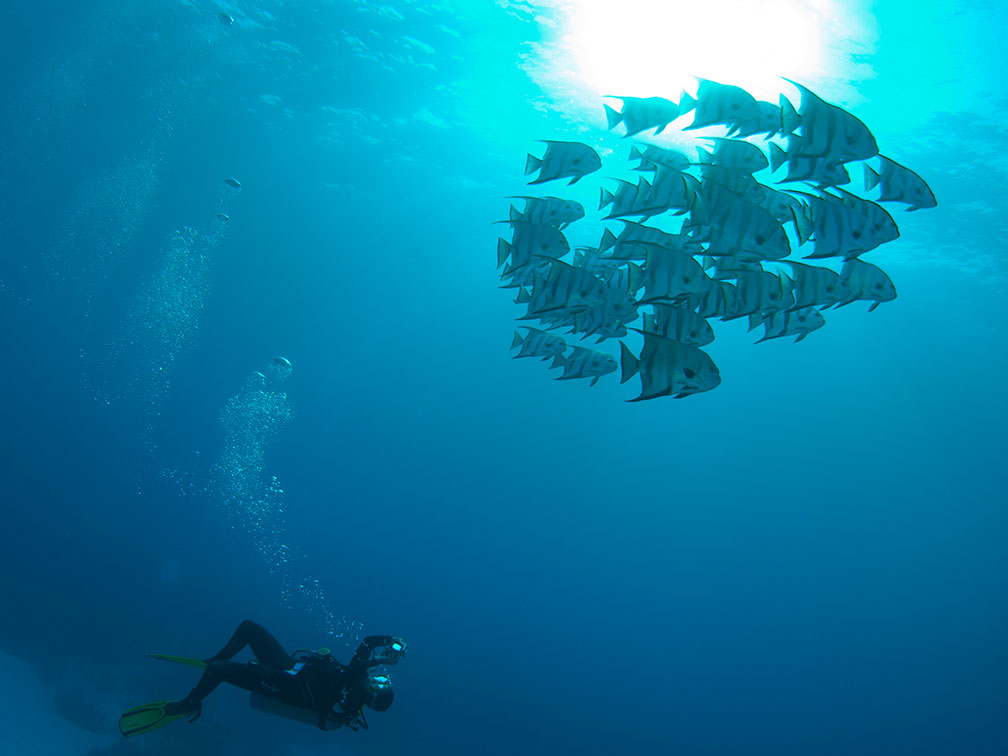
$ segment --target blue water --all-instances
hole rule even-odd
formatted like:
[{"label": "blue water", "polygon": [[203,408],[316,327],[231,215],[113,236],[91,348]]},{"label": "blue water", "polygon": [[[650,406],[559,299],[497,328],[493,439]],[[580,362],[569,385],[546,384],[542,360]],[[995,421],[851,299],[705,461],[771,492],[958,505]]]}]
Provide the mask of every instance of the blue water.
[{"label": "blue water", "polygon": [[[603,45],[573,33],[608,4],[418,2],[193,2],[54,3],[6,7],[0,15],[0,317],[3,539],[0,561],[0,749],[6,754],[696,754],[1008,754],[1003,460],[1006,443],[1005,181],[1004,12],[975,2],[776,5],[760,44],[781,63],[728,59],[744,4],[712,3],[719,22],[689,26],[700,6],[630,3]],[[891,275],[900,297],[868,314],[864,301],[845,308],[802,343],[754,344],[741,323],[719,325],[710,351],[724,382],[703,396],[626,404],[638,391],[616,379],[556,382],[544,364],[509,357],[517,306],[499,284],[495,241],[537,139],[579,139],[609,154],[627,144],[605,129],[602,94],[677,96],[680,89],[633,91],[635,78],[608,78],[638,33],[667,29],[668,49],[712,53],[694,71],[668,62],[669,80],[701,74],[758,88],[763,100],[791,90],[778,76],[800,80],[866,122],[884,151],[926,177],[940,202],[935,210],[895,214],[903,236],[866,257]],[[410,643],[407,658],[392,671],[397,702],[364,732],[324,732],[251,711],[244,692],[224,686],[207,699],[202,719],[124,742],[114,726],[119,712],[140,702],[182,697],[195,681],[192,670],[147,659],[149,651],[209,656],[246,616],[267,625],[288,649],[326,645],[345,658],[365,633],[400,634]],[[784,22],[812,15],[821,35],[804,38]],[[664,67],[661,54],[636,68],[650,82]],[[287,378],[270,361],[282,354],[294,365]]]}]

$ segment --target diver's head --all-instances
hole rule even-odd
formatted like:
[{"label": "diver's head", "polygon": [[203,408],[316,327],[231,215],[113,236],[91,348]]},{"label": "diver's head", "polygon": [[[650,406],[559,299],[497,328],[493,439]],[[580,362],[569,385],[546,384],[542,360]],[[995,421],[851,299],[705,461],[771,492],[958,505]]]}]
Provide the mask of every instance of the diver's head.
[{"label": "diver's head", "polygon": [[364,695],[364,704],[375,711],[385,711],[391,706],[394,696],[389,675],[372,668],[363,677],[358,687]]}]

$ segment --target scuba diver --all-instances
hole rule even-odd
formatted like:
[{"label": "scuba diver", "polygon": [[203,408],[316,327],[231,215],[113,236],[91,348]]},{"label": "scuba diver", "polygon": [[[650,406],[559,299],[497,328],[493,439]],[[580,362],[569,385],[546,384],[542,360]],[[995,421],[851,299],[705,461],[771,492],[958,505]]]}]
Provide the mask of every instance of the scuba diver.
[{"label": "scuba diver", "polygon": [[[259,624],[246,619],[240,624],[227,644],[213,656],[203,660],[152,653],[155,658],[196,667],[203,670],[203,676],[184,699],[147,704],[125,711],[119,720],[120,732],[126,737],[142,734],[183,718],[195,721],[202,714],[202,700],[223,681],[251,691],[250,704],[256,709],[317,725],[322,730],[337,729],[345,725],[354,730],[368,727],[364,714],[364,706],[377,711],[386,711],[394,699],[389,676],[376,667],[397,663],[406,653],[406,643],[396,636],[369,636],[363,639],[350,662],[345,665],[337,661],[327,648],[312,651],[300,650],[288,655],[275,637]],[[242,663],[229,660],[246,646],[251,648],[256,660]]]}]

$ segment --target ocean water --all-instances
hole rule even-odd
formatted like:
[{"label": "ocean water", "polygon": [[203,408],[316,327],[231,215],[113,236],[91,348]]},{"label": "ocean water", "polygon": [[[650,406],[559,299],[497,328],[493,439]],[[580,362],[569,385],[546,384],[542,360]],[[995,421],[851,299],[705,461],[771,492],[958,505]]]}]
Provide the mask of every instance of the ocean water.
[{"label": "ocean water", "polygon": [[[8,4],[0,11],[0,355],[3,548],[0,553],[0,753],[107,756],[179,754],[555,754],[994,755],[1008,753],[1006,406],[1006,157],[1004,8],[971,0],[774,2],[383,1],[135,2]],[[743,322],[717,323],[710,352],[723,383],[700,396],[626,403],[640,391],[608,374],[593,387],[508,352],[520,307],[500,284],[495,252],[512,196],[526,194],[525,159],[545,139],[582,141],[619,164],[630,142],[605,126],[605,95],[679,97],[699,76],[744,87],[761,100],[799,99],[787,76],[863,119],[885,153],[923,175],[939,206],[910,214],[890,204],[902,237],[864,256],[890,274],[899,296],[870,313],[864,301],[827,313],[827,326],[796,345],[785,339],[755,345]],[[195,682],[193,670],[149,659],[151,651],[208,657],[246,617],[268,626],[288,649],[325,646],[347,658],[365,633],[402,635],[410,652],[391,672],[397,701],[364,732],[326,732],[250,710],[245,692],[223,685],[205,701],[203,717],[125,742],[115,727],[120,711],[146,701],[181,698]],[[606,170],[571,187],[558,181],[533,189],[583,200],[590,216],[570,227],[571,244],[595,244],[602,227],[594,207]],[[677,122],[650,142],[692,149],[696,142]]]}]

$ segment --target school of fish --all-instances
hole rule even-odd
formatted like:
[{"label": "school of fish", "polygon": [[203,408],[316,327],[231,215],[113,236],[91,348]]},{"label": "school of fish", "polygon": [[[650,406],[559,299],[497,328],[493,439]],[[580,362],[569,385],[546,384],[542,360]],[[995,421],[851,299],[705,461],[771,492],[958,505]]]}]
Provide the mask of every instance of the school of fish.
[{"label": "school of fish", "polygon": [[[700,79],[696,98],[683,92],[679,104],[663,98],[620,97],[620,110],[604,105],[609,129],[622,125],[627,138],[652,128],[657,135],[672,122],[692,112],[692,122],[682,130],[726,127],[724,137],[702,137],[695,160],[679,151],[642,143],[632,146],[629,158],[640,175],[636,183],[612,178],[601,191],[599,212],[620,227],[605,230],[597,246],[570,246],[567,228],[586,216],[582,204],[555,196],[523,196],[510,210],[511,239],[498,239],[498,263],[504,288],[517,288],[516,302],[527,308],[518,320],[539,323],[521,326],[511,343],[517,357],[537,357],[560,370],[559,379],[587,378],[593,385],[602,377],[620,370],[622,383],[638,376],[641,389],[634,402],[668,396],[679,398],[713,389],[722,382],[717,366],[702,348],[715,340],[710,320],[748,319],[749,330],[763,327],[761,341],[793,336],[796,343],[825,324],[824,310],[861,300],[871,302],[870,310],[897,297],[887,273],[859,257],[900,236],[894,219],[878,202],[904,204],[909,211],[937,206],[928,184],[914,171],[880,154],[874,136],[858,118],[793,81],[801,96],[797,109],[783,93],[778,104],[758,100],[740,87]],[[528,156],[525,169],[532,185],[563,179],[572,184],[601,169],[602,161],[594,148],[578,142],[546,141],[542,157]],[[876,202],[844,189],[851,182],[848,166],[861,162],[866,193],[879,188]],[[576,339],[619,340],[618,356],[565,340],[572,334]],[[636,355],[622,340],[631,330],[643,335],[643,346]],[[790,259],[799,256],[813,260],[833,258],[840,270]],[[774,188],[766,183],[783,168]],[[750,137],[762,137],[765,150]]]}]

